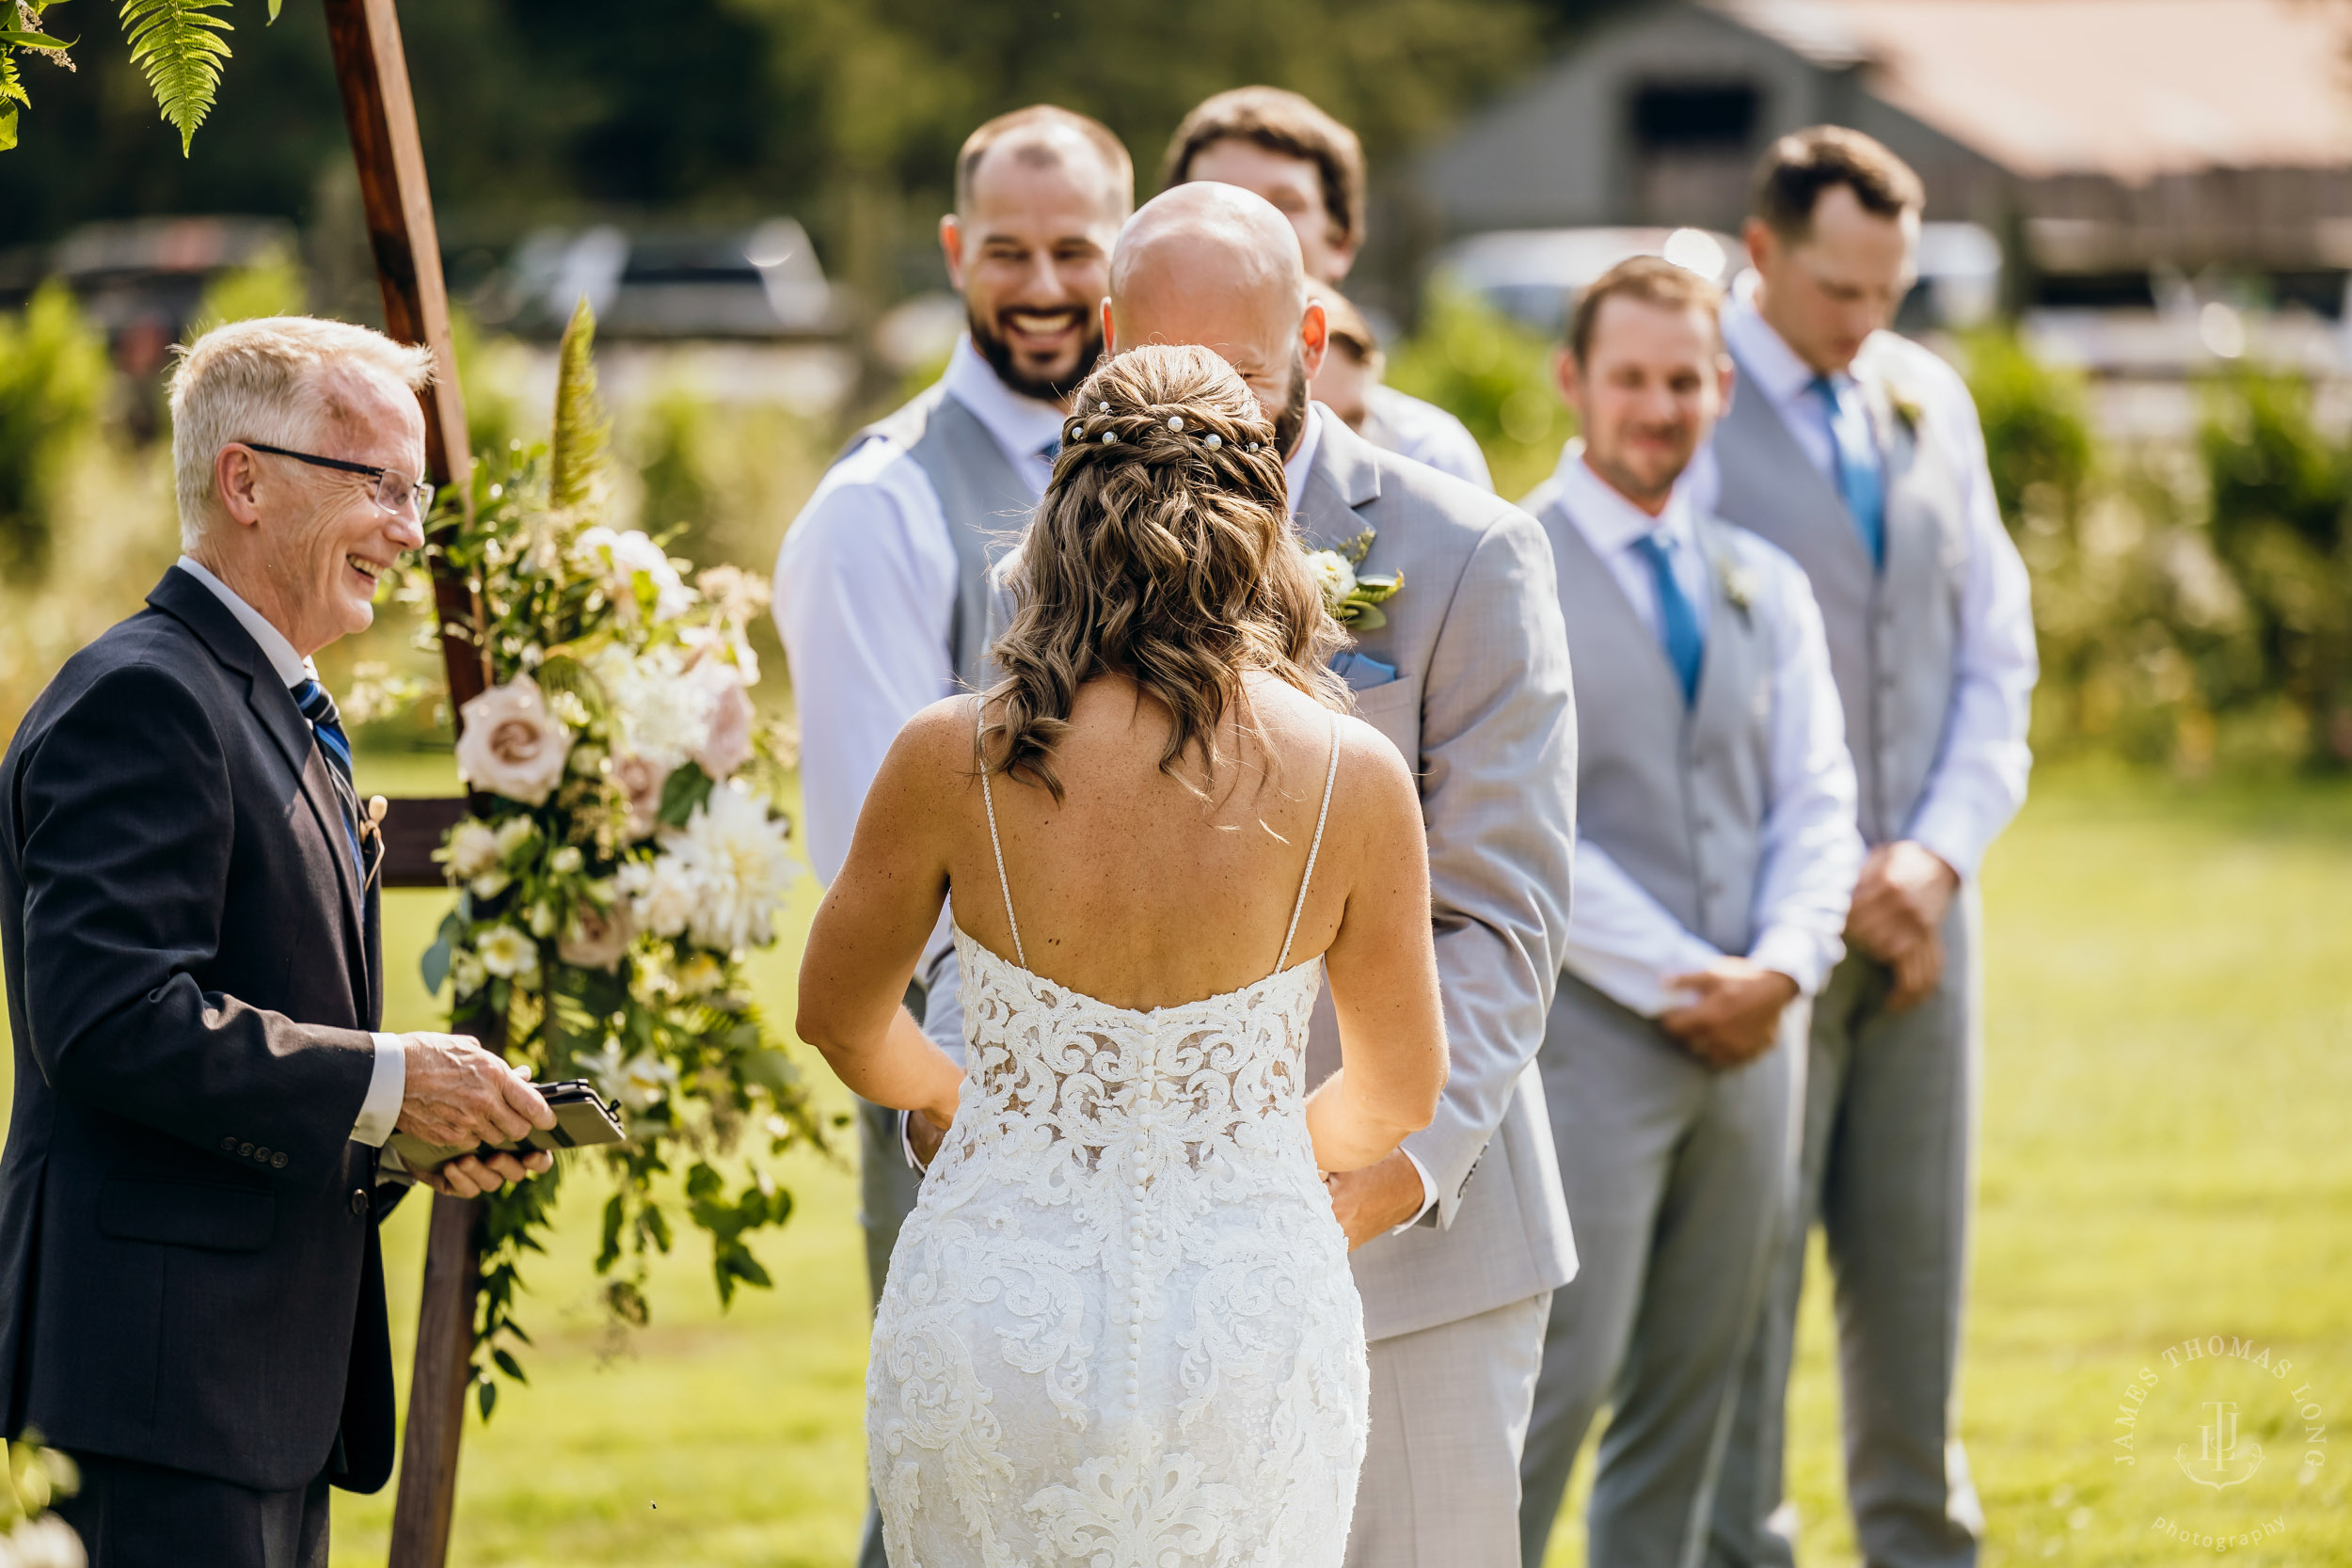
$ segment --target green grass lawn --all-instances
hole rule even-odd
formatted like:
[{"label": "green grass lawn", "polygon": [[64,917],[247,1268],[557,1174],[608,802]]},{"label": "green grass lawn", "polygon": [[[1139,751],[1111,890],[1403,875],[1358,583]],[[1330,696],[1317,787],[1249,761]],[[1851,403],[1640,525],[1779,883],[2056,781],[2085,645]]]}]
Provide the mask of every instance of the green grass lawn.
[{"label": "green grass lawn", "polygon": [[[2158,1529],[2156,1520],[2208,1537],[2279,1528],[2231,1559],[2301,1568],[2352,1561],[2351,1456],[2309,1434],[2352,1406],[2352,791],[2304,786],[2201,790],[2078,774],[2048,781],[1987,867],[1989,1006],[1980,1214],[1965,1378],[1964,1432],[1989,1517],[1988,1563],[2172,1564],[2218,1555]],[[616,1345],[606,1338],[591,1296],[589,1182],[572,1189],[557,1252],[532,1274],[531,1386],[506,1393],[488,1427],[469,1420],[453,1559],[458,1564],[846,1564],[862,1508],[864,1290],[850,1173],[811,1154],[789,1169],[801,1212],[760,1247],[779,1284],[719,1313],[692,1237],[655,1274],[655,1326]],[[1838,1502],[1836,1390],[1820,1290],[1808,1296],[1792,1422],[1792,1488],[1805,1517],[1808,1564],[1854,1561]],[[413,966],[439,910],[436,895],[402,893],[389,900],[390,1027],[426,1026],[434,1017]],[[2261,1468],[2227,1490],[2191,1484],[2175,1457],[2195,1460],[2213,1402],[2237,1405],[2239,1470],[2259,1443]],[[391,1503],[338,1497],[336,1564],[381,1563]],[[422,1204],[410,1204],[389,1229],[397,1338],[408,1334],[422,1248]],[[770,1005],[787,1018],[796,954],[784,951],[760,967]],[[2294,1367],[2284,1379],[2226,1354],[2230,1338]],[[1574,1501],[1551,1561],[1581,1560]],[[421,768],[377,762],[364,784],[389,790]],[[2119,1408],[2134,1412],[2132,1465],[2118,1464]],[[2224,1354],[2194,1359],[2180,1346],[2217,1336]],[[2128,1397],[2143,1367],[2159,1380]]]}]

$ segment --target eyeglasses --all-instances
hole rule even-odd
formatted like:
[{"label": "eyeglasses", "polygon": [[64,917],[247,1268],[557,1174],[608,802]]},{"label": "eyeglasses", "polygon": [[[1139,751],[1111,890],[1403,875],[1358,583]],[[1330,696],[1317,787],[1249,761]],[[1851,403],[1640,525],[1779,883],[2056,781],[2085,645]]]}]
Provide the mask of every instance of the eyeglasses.
[{"label": "eyeglasses", "polygon": [[377,481],[374,497],[376,503],[389,514],[400,515],[414,499],[421,523],[429,512],[437,487],[429,482],[414,480],[396,470],[303,452],[255,441],[238,443],[259,451],[284,456],[310,466],[373,477]]}]

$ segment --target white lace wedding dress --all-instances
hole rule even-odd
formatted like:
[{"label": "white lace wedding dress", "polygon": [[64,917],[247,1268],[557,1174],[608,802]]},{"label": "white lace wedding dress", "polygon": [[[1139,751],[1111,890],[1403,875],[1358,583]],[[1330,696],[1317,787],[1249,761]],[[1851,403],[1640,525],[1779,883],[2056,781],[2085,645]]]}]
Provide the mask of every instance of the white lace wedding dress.
[{"label": "white lace wedding dress", "polygon": [[1342,1562],[1365,1448],[1369,1392],[1360,1304],[1304,1122],[1303,1053],[1323,962],[1285,967],[1329,808],[1329,773],[1314,842],[1275,972],[1240,990],[1147,1012],[1113,1006],[1028,971],[1007,882],[1004,890],[1018,963],[997,957],[957,928],[969,1066],[957,1117],[898,1241],[875,1321],[867,1382],[869,1463],[892,1568],[1311,1568]]}]

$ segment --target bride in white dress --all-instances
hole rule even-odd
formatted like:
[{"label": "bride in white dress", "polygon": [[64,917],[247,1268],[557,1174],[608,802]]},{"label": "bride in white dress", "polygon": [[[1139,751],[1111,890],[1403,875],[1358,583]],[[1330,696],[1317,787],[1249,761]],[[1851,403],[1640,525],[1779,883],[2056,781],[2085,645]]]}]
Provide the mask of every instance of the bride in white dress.
[{"label": "bride in white dress", "polygon": [[[1205,349],[1144,347],[1111,360],[1081,388],[1055,474],[1015,567],[1018,615],[994,653],[1009,678],[984,696],[936,704],[907,725],[874,782],[847,863],[817,919],[802,971],[800,1029],[856,1092],[946,1128],[877,1308],[867,1385],[869,1464],[893,1568],[1307,1568],[1342,1562],[1366,1440],[1368,1387],[1360,1306],[1321,1173],[1372,1164],[1431,1117],[1445,1073],[1422,829],[1413,781],[1390,743],[1352,717],[1324,663],[1342,641],[1291,532],[1276,435],[1233,371]],[[930,1045],[898,1000],[949,895],[962,977],[968,1070]],[[1309,1019],[1327,974],[1343,1042],[1343,1069],[1311,1092],[1301,1077]]]}]

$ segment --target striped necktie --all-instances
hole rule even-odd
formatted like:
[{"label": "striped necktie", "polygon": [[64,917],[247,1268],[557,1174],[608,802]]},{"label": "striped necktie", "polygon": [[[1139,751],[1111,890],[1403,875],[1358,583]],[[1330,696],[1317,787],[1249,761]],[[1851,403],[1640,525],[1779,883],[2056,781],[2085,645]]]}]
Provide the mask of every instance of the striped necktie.
[{"label": "striped necktie", "polygon": [[1694,608],[1676,577],[1668,551],[1654,533],[1645,533],[1634,540],[1634,547],[1648,562],[1654,574],[1661,643],[1680,681],[1687,709],[1694,705],[1703,663],[1704,641]]},{"label": "striped necktie", "polygon": [[1848,506],[1854,524],[1876,567],[1884,566],[1884,487],[1877,445],[1860,399],[1843,390],[1832,375],[1818,376],[1810,386],[1826,405],[1833,440],[1839,490]]},{"label": "striped necktie", "polygon": [[358,800],[350,741],[341,723],[339,710],[322,684],[313,677],[292,689],[292,693],[305,720],[310,723],[322,753],[328,765],[355,861],[364,883],[365,864],[358,838]]}]

